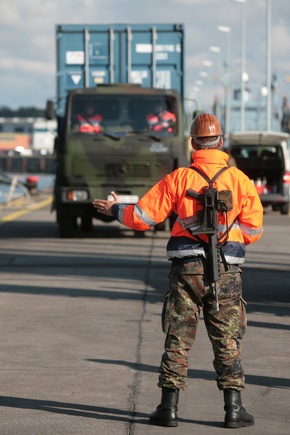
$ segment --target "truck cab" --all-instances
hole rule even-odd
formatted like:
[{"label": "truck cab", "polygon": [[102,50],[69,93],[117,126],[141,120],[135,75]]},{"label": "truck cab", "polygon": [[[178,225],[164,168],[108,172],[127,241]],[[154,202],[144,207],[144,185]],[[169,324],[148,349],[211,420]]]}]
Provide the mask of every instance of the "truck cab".
[{"label": "truck cab", "polygon": [[[184,132],[182,103],[179,93],[173,90],[146,88],[132,84],[114,84],[74,90],[69,92],[67,97],[65,115],[62,119],[58,119],[59,131],[55,142],[56,164],[56,174],[53,207],[56,211],[60,237],[72,237],[80,225],[81,231],[91,231],[93,218],[108,222],[113,220],[95,210],[92,205],[93,198],[108,198],[112,190],[116,192],[123,203],[136,203],[145,192],[168,173],[180,166],[187,166],[189,162],[188,150]],[[90,113],[85,112],[89,107]]]}]

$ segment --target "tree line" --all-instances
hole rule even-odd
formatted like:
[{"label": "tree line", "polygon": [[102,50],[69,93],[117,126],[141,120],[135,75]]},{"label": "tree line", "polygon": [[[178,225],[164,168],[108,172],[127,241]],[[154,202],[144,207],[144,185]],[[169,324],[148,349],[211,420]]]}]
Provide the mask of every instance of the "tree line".
[{"label": "tree line", "polygon": [[40,117],[44,117],[45,108],[37,108],[32,106],[26,107],[20,107],[17,109],[12,109],[8,107],[4,106],[0,107],[0,117],[10,118],[11,117],[34,117],[32,118]]}]

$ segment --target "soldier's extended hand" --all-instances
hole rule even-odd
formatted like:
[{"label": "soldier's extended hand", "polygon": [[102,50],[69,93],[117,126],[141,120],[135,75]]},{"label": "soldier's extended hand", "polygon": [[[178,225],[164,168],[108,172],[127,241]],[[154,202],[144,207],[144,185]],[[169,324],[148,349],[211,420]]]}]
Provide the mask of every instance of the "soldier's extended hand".
[{"label": "soldier's extended hand", "polygon": [[112,211],[112,206],[115,204],[120,202],[118,197],[114,191],[112,191],[111,194],[113,198],[113,200],[106,200],[98,199],[94,199],[93,204],[94,208],[96,208],[98,212],[104,214],[108,216],[113,216]]}]

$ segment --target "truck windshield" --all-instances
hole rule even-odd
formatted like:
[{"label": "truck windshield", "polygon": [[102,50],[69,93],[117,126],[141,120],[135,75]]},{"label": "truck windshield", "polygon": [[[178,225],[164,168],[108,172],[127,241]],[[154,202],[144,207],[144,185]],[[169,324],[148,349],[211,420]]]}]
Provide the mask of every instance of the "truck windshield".
[{"label": "truck windshield", "polygon": [[146,135],[163,136],[173,135],[177,134],[177,103],[175,97],[136,94],[132,95],[123,94],[119,95],[105,95],[75,95],[71,103],[71,107],[69,116],[70,124],[69,128],[70,133],[79,134],[92,134],[99,135],[108,134],[120,136],[142,133]]}]

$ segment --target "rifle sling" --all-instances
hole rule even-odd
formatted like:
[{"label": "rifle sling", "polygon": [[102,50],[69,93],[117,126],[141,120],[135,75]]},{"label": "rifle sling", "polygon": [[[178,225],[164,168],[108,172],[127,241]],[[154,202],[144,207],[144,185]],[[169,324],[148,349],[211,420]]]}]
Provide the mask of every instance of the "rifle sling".
[{"label": "rifle sling", "polygon": [[[191,167],[189,168],[195,171],[204,178],[207,183],[211,186],[213,185],[213,184],[216,180],[224,171],[228,169],[228,166],[224,166],[226,167],[223,167],[216,173],[212,179],[211,179],[200,169],[195,167]],[[217,247],[219,249],[220,255],[226,271],[230,268],[226,261],[225,256],[221,248],[225,243],[225,241]],[[206,243],[202,238],[197,235],[194,235],[195,238],[201,242],[204,247],[205,251],[208,247],[208,243]],[[229,231],[233,225],[233,222],[222,235],[218,241],[222,239]],[[193,235],[190,231],[188,228],[188,230],[192,236]]]}]

